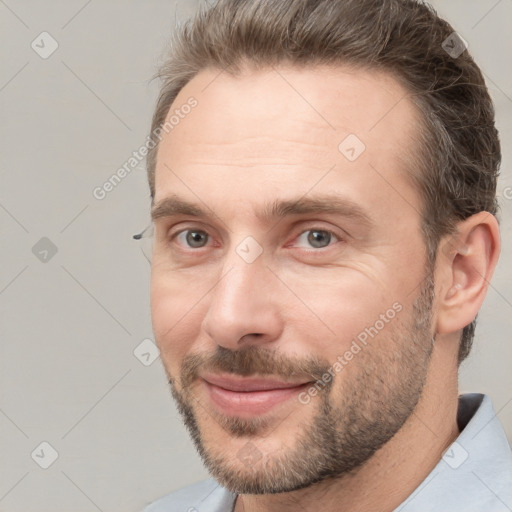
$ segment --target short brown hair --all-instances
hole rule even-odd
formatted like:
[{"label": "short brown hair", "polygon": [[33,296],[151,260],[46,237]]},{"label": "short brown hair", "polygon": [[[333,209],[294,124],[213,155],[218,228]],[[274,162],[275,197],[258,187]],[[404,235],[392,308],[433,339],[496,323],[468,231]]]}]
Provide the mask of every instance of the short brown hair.
[{"label": "short brown hair", "polygon": [[[456,56],[446,50],[462,42],[448,22],[438,17],[434,9],[426,3],[415,0],[218,0],[211,6],[203,6],[192,19],[175,32],[171,54],[158,75],[163,81],[152,122],[150,137],[154,144],[147,157],[147,170],[152,199],[154,195],[158,129],[164,124],[171,105],[180,91],[193,77],[206,68],[223,70],[236,76],[242,64],[248,61],[257,67],[273,66],[284,62],[299,66],[318,64],[345,64],[390,72],[411,94],[412,99],[422,114],[421,139],[418,150],[421,171],[411,175],[423,199],[422,224],[430,264],[434,263],[440,238],[455,231],[455,223],[481,211],[497,214],[496,187],[501,155],[498,134],[494,124],[494,108],[481,72],[467,50]],[[475,320],[463,329],[459,352],[459,363],[467,357],[471,348],[475,327]]]}]

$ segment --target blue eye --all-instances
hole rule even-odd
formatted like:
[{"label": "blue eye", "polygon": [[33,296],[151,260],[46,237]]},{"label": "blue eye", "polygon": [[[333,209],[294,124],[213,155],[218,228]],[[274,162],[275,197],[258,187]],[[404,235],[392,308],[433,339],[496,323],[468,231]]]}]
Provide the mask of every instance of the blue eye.
[{"label": "blue eye", "polygon": [[[205,231],[189,229],[182,231],[175,236],[178,238],[182,237],[181,243],[191,248],[201,248],[205,246],[209,239],[209,235]],[[183,241],[183,235],[185,236]]]},{"label": "blue eye", "polygon": [[[308,248],[321,249],[332,245],[333,240],[336,241],[340,241],[340,238],[331,231],[320,229],[309,229],[301,233],[297,239],[302,243],[299,245],[307,244]],[[185,248],[194,249],[199,249],[207,246],[211,236],[204,230],[192,229],[186,229],[174,235],[173,238],[178,238],[178,244]]]},{"label": "blue eye", "polygon": [[330,243],[333,237],[338,240],[335,234],[330,231],[326,230],[314,229],[309,230],[305,231],[300,235],[298,239],[304,241],[304,237],[306,238],[306,242],[312,247],[317,248],[323,248],[329,246]]}]

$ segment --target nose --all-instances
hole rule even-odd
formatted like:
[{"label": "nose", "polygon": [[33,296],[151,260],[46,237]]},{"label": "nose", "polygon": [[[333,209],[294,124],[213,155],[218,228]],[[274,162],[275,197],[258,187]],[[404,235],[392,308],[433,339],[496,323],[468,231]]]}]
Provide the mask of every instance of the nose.
[{"label": "nose", "polygon": [[228,264],[224,265],[222,277],[211,291],[209,307],[203,319],[202,327],[205,333],[218,345],[231,350],[236,350],[250,344],[267,345],[278,339],[283,329],[282,318],[279,312],[278,291],[279,281],[267,267],[262,257],[251,263],[246,263],[235,253]]}]

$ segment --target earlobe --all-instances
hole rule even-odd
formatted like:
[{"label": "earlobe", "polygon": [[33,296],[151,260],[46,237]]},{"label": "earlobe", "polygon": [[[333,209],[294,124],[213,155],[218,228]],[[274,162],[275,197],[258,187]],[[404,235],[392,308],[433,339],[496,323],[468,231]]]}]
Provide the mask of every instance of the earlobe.
[{"label": "earlobe", "polygon": [[457,232],[440,242],[439,253],[440,277],[443,281],[439,288],[436,332],[443,334],[459,331],[474,320],[483,302],[499,256],[500,242],[498,222],[494,216],[487,212],[480,212],[459,223]]}]

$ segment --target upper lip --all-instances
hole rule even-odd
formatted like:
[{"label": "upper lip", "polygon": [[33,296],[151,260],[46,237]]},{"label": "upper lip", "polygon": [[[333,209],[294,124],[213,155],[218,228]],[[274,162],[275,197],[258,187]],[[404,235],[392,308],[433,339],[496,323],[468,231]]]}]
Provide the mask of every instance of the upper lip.
[{"label": "upper lip", "polygon": [[269,390],[293,388],[303,385],[309,382],[309,381],[292,382],[279,380],[275,378],[253,378],[207,374],[202,376],[203,380],[209,383],[227,390],[238,392],[265,391]]}]

